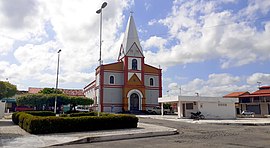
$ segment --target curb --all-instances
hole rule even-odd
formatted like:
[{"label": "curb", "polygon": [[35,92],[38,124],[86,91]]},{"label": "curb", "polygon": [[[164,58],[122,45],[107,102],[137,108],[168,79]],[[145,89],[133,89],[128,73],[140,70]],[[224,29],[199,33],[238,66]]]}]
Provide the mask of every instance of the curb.
[{"label": "curb", "polygon": [[198,122],[193,122],[181,121],[181,119],[178,119],[174,118],[176,119],[169,118],[171,119],[167,118],[159,118],[153,117],[147,116],[149,117],[138,117],[141,118],[149,118],[151,119],[166,120],[180,122],[184,123],[199,124],[205,124],[220,125],[228,125],[243,126],[270,126],[270,122],[262,122],[258,123],[254,122],[241,122],[243,123],[239,122],[237,123],[236,121],[235,123],[229,122],[222,122],[224,123],[220,122],[199,122],[199,119]]},{"label": "curb", "polygon": [[112,135],[100,136],[84,137],[77,140],[72,141],[64,143],[51,145],[46,147],[55,146],[61,146],[75,144],[91,143],[98,142],[112,141],[121,140],[131,139],[140,138],[154,137],[161,136],[166,136],[178,134],[178,133],[177,129],[172,129],[169,131],[152,132],[138,133],[130,134]]},{"label": "curb", "polygon": [[238,126],[236,125],[241,126],[270,126],[270,123],[205,123],[208,124],[223,125],[235,125]]}]

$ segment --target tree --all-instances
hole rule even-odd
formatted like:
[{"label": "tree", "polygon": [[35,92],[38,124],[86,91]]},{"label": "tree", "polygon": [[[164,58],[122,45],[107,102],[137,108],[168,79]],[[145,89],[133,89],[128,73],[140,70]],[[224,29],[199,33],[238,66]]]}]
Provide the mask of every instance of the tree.
[{"label": "tree", "polygon": [[71,110],[73,108],[75,111],[75,107],[78,105],[90,105],[94,103],[93,99],[91,99],[84,97],[69,97],[69,102]]},{"label": "tree", "polygon": [[63,105],[67,105],[69,104],[71,105],[71,109],[78,105],[90,105],[94,103],[95,102],[91,99],[84,97],[74,97],[68,96],[64,94],[44,94],[39,93],[37,94],[30,94],[19,96],[17,99],[17,104],[19,105],[23,105],[35,107],[38,109],[36,110],[42,110],[43,108],[43,106],[49,107],[53,107],[54,106],[55,96],[57,95],[57,106],[60,107]]},{"label": "tree", "polygon": [[0,100],[4,98],[8,98],[14,96],[16,94],[17,90],[16,86],[8,82],[0,81]]},{"label": "tree", "polygon": [[62,94],[62,91],[58,89],[57,88],[57,92],[56,89],[52,88],[45,88],[40,91],[39,92],[39,93],[46,94],[56,94],[54,93],[58,94]]}]

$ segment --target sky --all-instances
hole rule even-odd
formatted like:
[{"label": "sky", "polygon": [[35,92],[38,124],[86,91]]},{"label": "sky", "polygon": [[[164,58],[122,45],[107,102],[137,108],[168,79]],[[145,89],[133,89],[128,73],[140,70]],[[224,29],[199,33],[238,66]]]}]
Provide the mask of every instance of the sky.
[{"label": "sky", "polygon": [[[198,93],[202,96],[222,96],[235,91],[256,91],[258,86],[270,85],[270,0],[264,0],[156,0],[107,0],[108,6],[103,9],[102,58],[104,64],[116,62],[129,15],[132,11],[147,64],[162,68],[163,76],[163,95],[173,95],[180,94],[181,87],[181,95],[194,95]],[[59,88],[68,88],[81,89],[95,79],[95,69],[98,65],[99,53],[99,25],[100,15],[95,13],[104,1],[94,0],[0,0],[0,80],[10,82],[16,85],[19,90],[26,90],[30,87],[55,87],[58,52],[61,48],[60,59]]]}]

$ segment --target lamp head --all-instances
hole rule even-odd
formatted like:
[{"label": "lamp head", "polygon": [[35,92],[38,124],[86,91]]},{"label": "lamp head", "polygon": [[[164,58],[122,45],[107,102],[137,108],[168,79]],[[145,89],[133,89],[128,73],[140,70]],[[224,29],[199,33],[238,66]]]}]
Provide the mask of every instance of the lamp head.
[{"label": "lamp head", "polygon": [[101,12],[101,9],[100,9],[95,12],[98,14],[102,13]]},{"label": "lamp head", "polygon": [[61,51],[61,49],[59,49],[57,53],[60,53]]},{"label": "lamp head", "polygon": [[107,2],[104,2],[101,7],[101,9],[105,8],[107,6]]}]

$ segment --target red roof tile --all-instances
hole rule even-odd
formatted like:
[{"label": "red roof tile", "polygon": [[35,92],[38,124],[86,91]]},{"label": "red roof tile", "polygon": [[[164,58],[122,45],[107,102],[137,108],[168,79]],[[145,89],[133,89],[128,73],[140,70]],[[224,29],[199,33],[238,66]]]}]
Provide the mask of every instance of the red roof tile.
[{"label": "red roof tile", "polygon": [[[84,96],[83,90],[81,89],[58,89],[60,90],[65,94],[69,96]],[[29,87],[28,89],[28,93],[33,94],[39,93],[39,91],[40,91],[44,88],[35,88]]]},{"label": "red roof tile", "polygon": [[244,95],[239,97],[239,98],[243,98],[254,97],[266,97],[270,96],[270,94],[262,94],[264,95],[260,94],[258,95]]},{"label": "red roof tile", "polygon": [[247,92],[235,92],[228,94],[222,97],[225,98],[238,98],[243,95],[248,95],[251,93]]},{"label": "red roof tile", "polygon": [[270,86],[262,86],[258,89],[270,89]]},{"label": "red roof tile", "polygon": [[252,93],[250,94],[252,95],[259,95],[266,94],[270,94],[270,89],[261,89],[256,91]]},{"label": "red roof tile", "polygon": [[35,88],[29,87],[28,89],[28,93],[33,94],[39,93],[39,91],[40,91],[44,88]]},{"label": "red roof tile", "polygon": [[68,95],[71,96],[84,96],[83,91],[82,89],[60,89],[63,93]]}]

